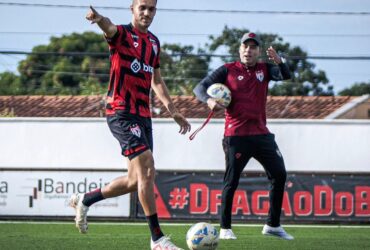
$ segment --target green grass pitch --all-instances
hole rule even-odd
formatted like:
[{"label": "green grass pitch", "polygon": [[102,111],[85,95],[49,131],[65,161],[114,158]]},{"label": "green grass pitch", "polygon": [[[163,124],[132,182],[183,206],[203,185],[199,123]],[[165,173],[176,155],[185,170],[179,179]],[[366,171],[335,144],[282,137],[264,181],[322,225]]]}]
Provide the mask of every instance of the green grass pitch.
[{"label": "green grass pitch", "polygon": [[[89,223],[89,233],[85,235],[79,234],[73,223],[24,223],[20,222],[14,223],[2,222],[0,225],[0,249],[28,249],[86,249],[90,250],[97,249],[118,249],[137,250],[149,249],[149,230],[145,224],[105,223]],[[303,226],[285,227],[288,233],[292,234],[296,239],[292,241],[287,241],[271,237],[263,236],[261,233],[262,225],[258,226],[235,226],[233,229],[238,238],[237,240],[229,241],[220,241],[218,249],[220,250],[225,249],[229,250],[234,249],[269,249],[273,250],[278,249],[323,249],[328,250],[333,249],[337,250],[342,249],[370,249],[370,226],[357,226],[349,227],[341,226],[307,227]],[[163,224],[162,228],[165,234],[171,234],[171,238],[180,247],[187,249],[185,239],[186,232],[190,228],[190,224],[179,225]]]}]

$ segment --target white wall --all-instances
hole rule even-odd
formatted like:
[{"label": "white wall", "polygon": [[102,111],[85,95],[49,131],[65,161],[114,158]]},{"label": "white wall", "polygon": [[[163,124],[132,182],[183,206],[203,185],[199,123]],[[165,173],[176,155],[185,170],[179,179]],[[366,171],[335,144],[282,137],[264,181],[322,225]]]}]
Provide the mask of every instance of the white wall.
[{"label": "white wall", "polygon": [[[54,118],[1,118],[0,123],[0,168],[39,168],[118,169],[125,168],[126,162],[120,154],[119,144],[111,134],[104,119]],[[340,120],[329,121],[317,120],[270,120],[268,127],[276,136],[276,140],[285,159],[287,171],[318,171],[341,172],[370,172],[370,121]],[[178,128],[172,121],[164,119],[153,120],[154,136],[154,154],[157,169],[198,170],[224,170],[224,157],[221,144],[221,140],[223,136],[223,120],[214,120],[201,131],[193,141],[189,141],[188,136],[178,134]],[[261,166],[255,161],[251,161],[248,165],[247,170],[262,170]],[[191,120],[193,131],[202,124],[203,120]]]}]

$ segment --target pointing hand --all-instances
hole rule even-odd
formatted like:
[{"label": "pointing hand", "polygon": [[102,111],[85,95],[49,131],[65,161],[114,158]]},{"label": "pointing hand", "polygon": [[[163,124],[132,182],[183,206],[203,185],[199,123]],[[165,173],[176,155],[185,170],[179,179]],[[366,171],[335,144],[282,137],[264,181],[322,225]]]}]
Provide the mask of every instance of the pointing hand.
[{"label": "pointing hand", "polygon": [[104,16],[102,16],[91,6],[90,5],[90,9],[86,16],[86,19],[92,22],[90,23],[92,24],[97,23],[101,21],[103,17]]}]

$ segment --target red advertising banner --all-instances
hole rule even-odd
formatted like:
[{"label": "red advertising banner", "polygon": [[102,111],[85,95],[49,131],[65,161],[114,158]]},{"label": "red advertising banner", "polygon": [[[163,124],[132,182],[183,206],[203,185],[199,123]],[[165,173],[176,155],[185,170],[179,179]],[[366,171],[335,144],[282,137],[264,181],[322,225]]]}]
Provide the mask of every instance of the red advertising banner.
[{"label": "red advertising banner", "polygon": [[[289,173],[287,179],[282,211],[282,221],[309,222],[327,222],[342,221],[364,223],[370,223],[370,174],[323,174]],[[220,216],[221,198],[223,184],[223,173],[190,172],[192,173],[159,172],[156,178],[156,200],[158,213],[160,218],[173,219],[211,219],[218,220]],[[237,190],[234,197],[232,210],[233,220],[266,220],[269,208],[269,182],[264,173],[243,173]],[[143,211],[136,196],[133,200],[136,217],[140,218],[144,217]]]}]

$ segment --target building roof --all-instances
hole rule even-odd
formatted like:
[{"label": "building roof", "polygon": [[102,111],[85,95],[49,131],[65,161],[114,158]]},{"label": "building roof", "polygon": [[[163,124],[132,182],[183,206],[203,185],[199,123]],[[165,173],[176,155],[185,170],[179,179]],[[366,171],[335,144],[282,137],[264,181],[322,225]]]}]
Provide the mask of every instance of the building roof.
[{"label": "building roof", "polygon": [[0,114],[18,117],[99,117],[104,116],[104,97],[95,95],[97,96],[0,96]]},{"label": "building roof", "polygon": [[[106,114],[104,110],[105,104],[105,97],[100,95],[92,96],[0,96],[0,116],[31,117],[102,117]],[[323,119],[327,117],[338,109],[347,104],[356,97],[331,96],[327,97],[322,96],[318,97],[308,96],[268,96],[267,101],[267,118],[272,119]],[[188,118],[204,118],[208,116],[209,110],[206,105],[200,102],[194,96],[173,96],[172,98],[175,105],[179,110],[183,114]],[[169,114],[157,98],[154,98],[152,102],[153,108],[153,118],[168,118]],[[214,117],[219,118],[225,117],[223,111],[217,111]]]}]

